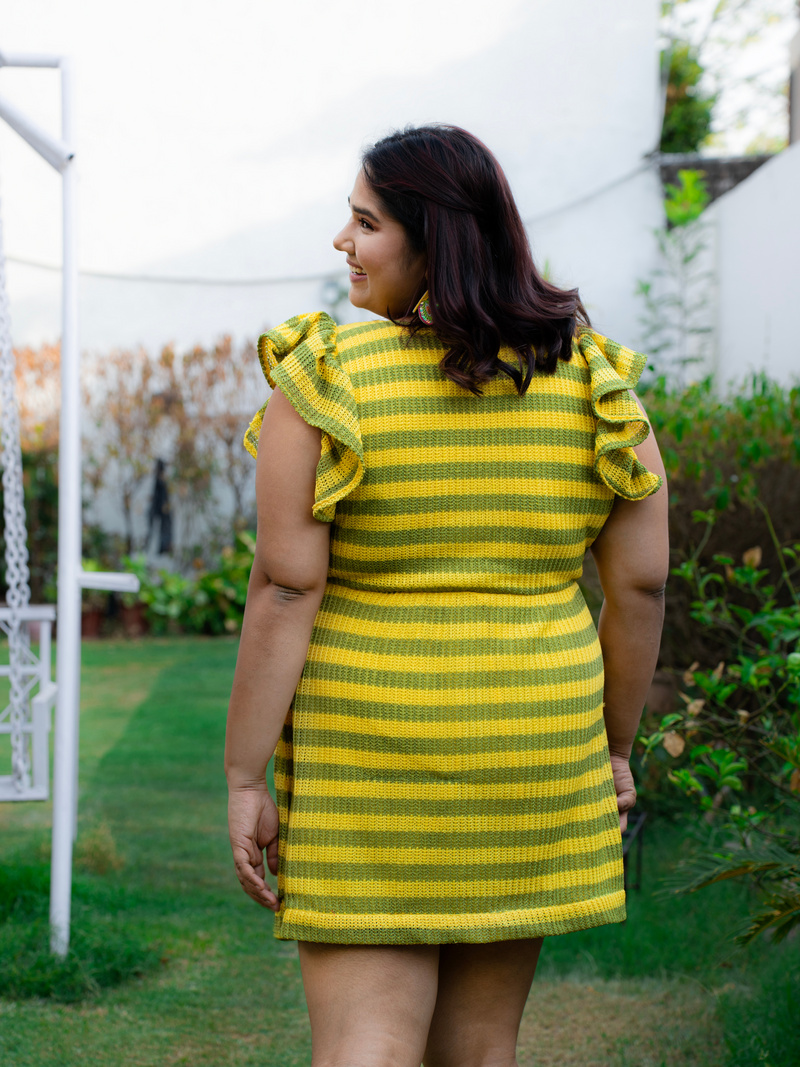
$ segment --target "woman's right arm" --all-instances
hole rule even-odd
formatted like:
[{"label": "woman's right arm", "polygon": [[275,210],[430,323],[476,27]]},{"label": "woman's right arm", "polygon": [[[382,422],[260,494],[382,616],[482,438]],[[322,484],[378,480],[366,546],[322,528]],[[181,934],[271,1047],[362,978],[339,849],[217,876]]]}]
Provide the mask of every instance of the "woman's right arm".
[{"label": "woman's right arm", "polygon": [[237,874],[245,891],[259,904],[277,911],[278,899],[265,882],[263,848],[271,871],[277,870],[278,814],[266,786],[265,771],[280,734],[305,663],[314,622],[326,585],[329,558],[330,524],[315,520],[312,514],[317,466],[321,450],[321,432],[307,424],[277,388],[267,408],[259,439],[256,479],[258,532],[227,722],[225,768],[229,789],[229,831]]},{"label": "woman's right arm", "polygon": [[655,494],[640,501],[629,501],[618,497],[607,521],[591,548],[604,594],[598,629],[604,664],[604,716],[620,814],[620,827],[624,830],[627,824],[627,813],[634,805],[636,797],[629,761],[646,697],[657,663],[664,612],[664,590],[669,571],[668,527],[667,523],[668,495],[665,470],[653,433],[634,450],[648,470],[662,476],[663,484]]}]

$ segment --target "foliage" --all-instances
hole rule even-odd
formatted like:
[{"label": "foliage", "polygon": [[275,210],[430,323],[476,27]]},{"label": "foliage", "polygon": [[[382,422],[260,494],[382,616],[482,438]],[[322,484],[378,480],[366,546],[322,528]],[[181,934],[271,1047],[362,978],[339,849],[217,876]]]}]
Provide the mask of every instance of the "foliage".
[{"label": "foliage", "polygon": [[661,32],[663,52],[668,53],[671,47],[689,45],[705,72],[704,82],[714,102],[713,123],[715,131],[708,140],[728,155],[751,151],[754,131],[767,141],[783,136],[785,131],[787,67],[783,64],[771,62],[770,52],[785,47],[792,33],[797,0],[666,0],[662,4]]},{"label": "foliage", "polygon": [[56,452],[58,445],[60,398],[60,345],[43,344],[38,348],[25,347],[14,349],[16,389],[20,426],[20,437],[23,453]]},{"label": "foliage", "polygon": [[[88,513],[84,531],[84,555],[117,570],[122,555],[146,549],[150,531],[139,518],[157,458],[167,461],[178,545],[175,558],[184,570],[201,554],[207,566],[223,546],[254,521],[254,464],[241,445],[243,433],[266,388],[253,345],[249,341],[236,350],[228,336],[209,348],[196,347],[180,354],[168,345],[154,358],[144,350],[120,351],[84,359],[83,405],[86,416],[83,474],[84,506]],[[60,387],[60,350],[57,345],[15,349],[33,601],[39,602],[54,599],[57,554],[58,446]],[[106,521],[109,495],[125,531],[122,538],[102,531],[97,520]]]},{"label": "foliage", "polygon": [[96,361],[87,379],[84,401],[95,427],[87,437],[84,481],[93,501],[103,491],[115,494],[125,524],[127,553],[146,550],[150,539],[150,522],[144,530],[134,515],[159,458],[167,464],[175,536],[180,547],[178,562],[186,565],[196,556],[195,543],[209,541],[218,526],[218,488],[224,485],[231,519],[222,537],[225,543],[252,518],[253,464],[240,443],[256,402],[247,400],[264,385],[253,344],[247,343],[236,353],[228,336],[209,348],[197,347],[180,353],[167,344],[154,359],[146,351],[117,351]]},{"label": "foliage", "polygon": [[[668,778],[689,801],[695,818],[715,832],[722,844],[687,861],[680,870],[680,892],[692,892],[728,878],[748,876],[765,895],[739,939],[745,945],[767,930],[779,942],[800,922],[800,602],[792,580],[800,570],[800,542],[790,546],[774,545],[781,561],[780,581],[770,584],[759,547],[749,550],[738,567],[731,556],[717,555],[711,568],[698,563],[700,545],[694,555],[672,572],[692,589],[691,616],[702,627],[712,629],[727,648],[727,657],[710,670],[695,660],[682,675],[681,709],[664,716],[658,724],[645,720],[639,740],[642,765],[659,745],[670,757]],[[714,511],[698,515],[709,533],[715,521]]]},{"label": "foliage", "polygon": [[[251,517],[250,489],[254,477],[252,460],[242,446],[243,435],[253,413],[247,407],[247,398],[261,382],[261,373],[254,345],[247,341],[238,353],[234,352],[231,338],[226,336],[208,350],[198,346],[178,357],[172,356],[176,370],[171,386],[179,398],[174,414],[178,427],[176,455],[181,461],[174,461],[174,476],[179,495],[191,495],[195,501],[208,500],[211,475],[225,484],[231,498],[232,532],[243,529]],[[192,483],[199,476],[203,487]],[[181,459],[182,451],[188,454]]]},{"label": "foliage", "polygon": [[[760,544],[763,551],[762,565],[777,582],[782,568],[764,512],[754,501],[759,500],[767,510],[779,542],[789,544],[798,537],[797,517],[800,511],[800,387],[784,387],[760,375],[750,378],[735,392],[723,393],[709,378],[683,389],[668,386],[662,377],[640,393],[658,439],[667,471],[670,494],[670,539],[672,564],[678,567],[694,556],[701,566],[713,566],[714,555],[724,554],[740,560],[745,552]],[[713,665],[731,657],[724,634],[693,619],[690,585],[675,574],[668,584],[665,622],[660,659],[662,669],[684,671],[690,659]],[[713,511],[715,522],[698,526],[694,519]],[[779,596],[786,602],[785,587]]]},{"label": "foliage", "polygon": [[93,433],[87,438],[87,459],[84,470],[85,484],[96,494],[102,486],[108,486],[116,495],[124,523],[127,552],[133,551],[135,541],[134,522],[134,499],[153,469],[160,442],[159,433],[170,399],[168,388],[170,367],[166,360],[152,361],[144,351],[116,350],[96,362],[84,388],[84,406],[94,425]]},{"label": "foliage", "polygon": [[709,289],[709,275],[704,257],[708,247],[702,213],[708,202],[708,194],[700,171],[680,170],[678,185],[667,184],[665,202],[666,226],[654,231],[661,263],[650,275],[649,279],[637,281],[636,293],[643,301],[644,309],[640,319],[643,332],[643,347],[651,357],[654,369],[662,373],[668,368],[680,379],[686,368],[705,361],[711,332]]},{"label": "foliage", "polygon": [[669,51],[662,54],[662,64],[668,64],[665,109],[660,146],[661,151],[667,153],[696,153],[709,136],[711,129],[711,118],[716,96],[702,94],[699,83],[705,72],[698,59],[698,50],[686,42],[675,42]]},{"label": "foliage", "polygon": [[[187,578],[177,573],[162,569],[152,572],[143,556],[124,560],[125,564],[140,580],[139,600],[147,606],[147,619],[153,633],[160,634],[182,630],[187,632],[213,634],[238,633],[241,628],[249,579],[255,548],[255,536],[243,530],[236,535],[235,546],[223,548],[216,569],[200,572],[195,578]],[[129,593],[127,602],[132,602],[133,596]]]},{"label": "foliage", "polygon": [[665,376],[653,381],[640,394],[660,445],[670,483],[680,489],[691,483],[702,484],[704,501],[717,512],[717,522],[727,509],[737,503],[752,504],[763,489],[763,470],[771,464],[787,465],[795,469],[800,467],[800,385],[786,387],[762,374],[750,376],[736,391],[725,394],[717,388],[710,376],[683,389],[669,386]]}]

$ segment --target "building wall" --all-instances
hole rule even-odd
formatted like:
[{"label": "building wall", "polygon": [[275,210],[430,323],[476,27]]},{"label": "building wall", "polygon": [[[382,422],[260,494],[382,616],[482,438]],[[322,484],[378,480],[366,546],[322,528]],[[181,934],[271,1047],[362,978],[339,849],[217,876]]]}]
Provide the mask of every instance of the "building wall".
[{"label": "building wall", "polygon": [[[254,226],[181,257],[142,265],[141,272],[238,278],[296,276],[329,271],[343,278],[341,255],[332,250],[331,239],[341,226],[361,147],[393,128],[439,120],[464,126],[485,140],[505,167],[540,260],[548,262],[554,280],[580,288],[601,329],[628,344],[637,344],[638,310],[633,295],[636,280],[655,264],[651,231],[660,223],[660,191],[655,171],[636,173],[645,155],[655,148],[659,129],[657,0],[539,0],[520,5],[512,32],[477,55],[431,72],[430,77],[388,78],[357,86],[357,97],[333,104],[318,118],[287,135],[271,138],[269,130],[254,131],[253,152],[267,155],[275,172],[294,182],[299,171],[315,174],[316,197],[289,217]],[[320,281],[259,287],[208,288],[156,285],[84,277],[81,283],[81,334],[83,346],[98,352],[113,346],[207,343],[222,333],[251,337],[291,315],[323,307]],[[12,311],[16,343],[56,337],[59,329],[57,290],[45,299],[19,301]],[[331,78],[349,78],[347,68],[331,57]],[[345,304],[340,312],[352,321],[364,315]]]},{"label": "building wall", "polygon": [[[181,256],[141,264],[140,273],[236,278],[289,277],[326,273],[344,280],[343,258],[330,244],[347,216],[347,201],[362,147],[396,127],[440,121],[463,126],[482,138],[498,157],[509,178],[539,262],[558,284],[578,287],[596,327],[624,344],[640,345],[639,306],[634,294],[637,279],[647,276],[657,263],[652,231],[662,222],[661,191],[656,166],[644,162],[657,145],[661,122],[658,71],[657,0],[538,0],[520,3],[514,30],[479,54],[432,71],[428,77],[392,77],[362,84],[346,57],[330,56],[331,79],[352,79],[356,94],[343,101],[340,96],[317,118],[287,134],[273,135],[269,128],[253,131],[252,151],[266,159],[287,188],[301,180],[316,190],[300,212],[294,208],[245,230]],[[267,286],[215,287],[149,284],[85,277],[81,279],[80,336],[83,350],[95,353],[142,344],[154,353],[165,343],[206,345],[224,333],[241,341],[298,313],[325,308],[320,279]],[[48,294],[16,301],[12,310],[15,343],[34,343],[59,336],[60,299],[56,278]],[[108,529],[122,531],[118,502],[110,491],[97,500],[92,516]],[[136,530],[143,535],[151,484],[149,478],[136,498]],[[254,411],[263,403],[264,385],[260,382],[243,401],[243,410]],[[340,318],[354,322],[366,315],[345,301],[336,308]]]},{"label": "building wall", "polygon": [[795,329],[800,287],[800,144],[796,142],[707,209],[716,235],[717,317],[716,370],[721,383],[740,378],[756,370],[786,382],[800,378],[800,340]]}]

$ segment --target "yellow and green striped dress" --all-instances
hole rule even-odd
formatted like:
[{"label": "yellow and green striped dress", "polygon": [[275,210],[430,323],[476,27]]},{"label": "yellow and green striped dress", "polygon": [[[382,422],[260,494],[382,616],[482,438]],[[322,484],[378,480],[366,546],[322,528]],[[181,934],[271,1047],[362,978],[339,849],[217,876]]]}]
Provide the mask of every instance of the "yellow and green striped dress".
[{"label": "yellow and green striped dress", "polygon": [[[402,329],[384,320],[338,327],[327,314],[300,315],[259,338],[259,356],[269,383],[280,388],[303,418],[323,432],[314,515],[332,524],[329,578],[296,696],[276,753],[275,774],[280,820],[278,938],[356,944],[483,942],[561,933],[625,919],[621,843],[602,709],[604,667],[595,629],[577,584],[584,554],[608,516],[616,493],[633,501],[654,493],[661,481],[640,464],[631,448],[650,431],[631,394],[646,358],[585,329],[578,334],[571,362],[560,362],[554,376],[537,375],[523,399],[507,376],[500,376],[477,398],[444,377],[438,365],[446,349],[429,329],[410,339]],[[263,409],[247,431],[245,445],[255,455]]]}]

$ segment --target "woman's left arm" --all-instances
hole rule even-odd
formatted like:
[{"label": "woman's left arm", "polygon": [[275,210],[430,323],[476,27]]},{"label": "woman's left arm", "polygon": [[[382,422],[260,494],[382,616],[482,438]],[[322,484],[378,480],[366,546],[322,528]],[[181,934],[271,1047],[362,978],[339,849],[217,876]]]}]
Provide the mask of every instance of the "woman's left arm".
[{"label": "woman's left arm", "polygon": [[312,628],[326,587],[329,557],[330,524],[317,521],[312,516],[316,473],[321,451],[321,433],[302,419],[280,390],[276,389],[267,407],[259,439],[256,479],[258,531],[227,722],[225,770],[229,788],[229,832],[237,874],[245,892],[260,904],[277,911],[280,903],[265,881],[263,848],[270,871],[277,871],[278,813],[266,787],[265,770],[276,746],[306,660]]},{"label": "woman's left arm", "polygon": [[636,793],[629,765],[629,761],[646,697],[657,663],[664,612],[664,593],[669,570],[668,519],[668,493],[664,466],[653,433],[634,450],[645,467],[662,477],[662,485],[654,495],[638,501],[617,498],[607,521],[591,548],[604,594],[598,629],[604,664],[604,717],[620,815],[620,828],[625,829],[628,812],[635,802]]}]

